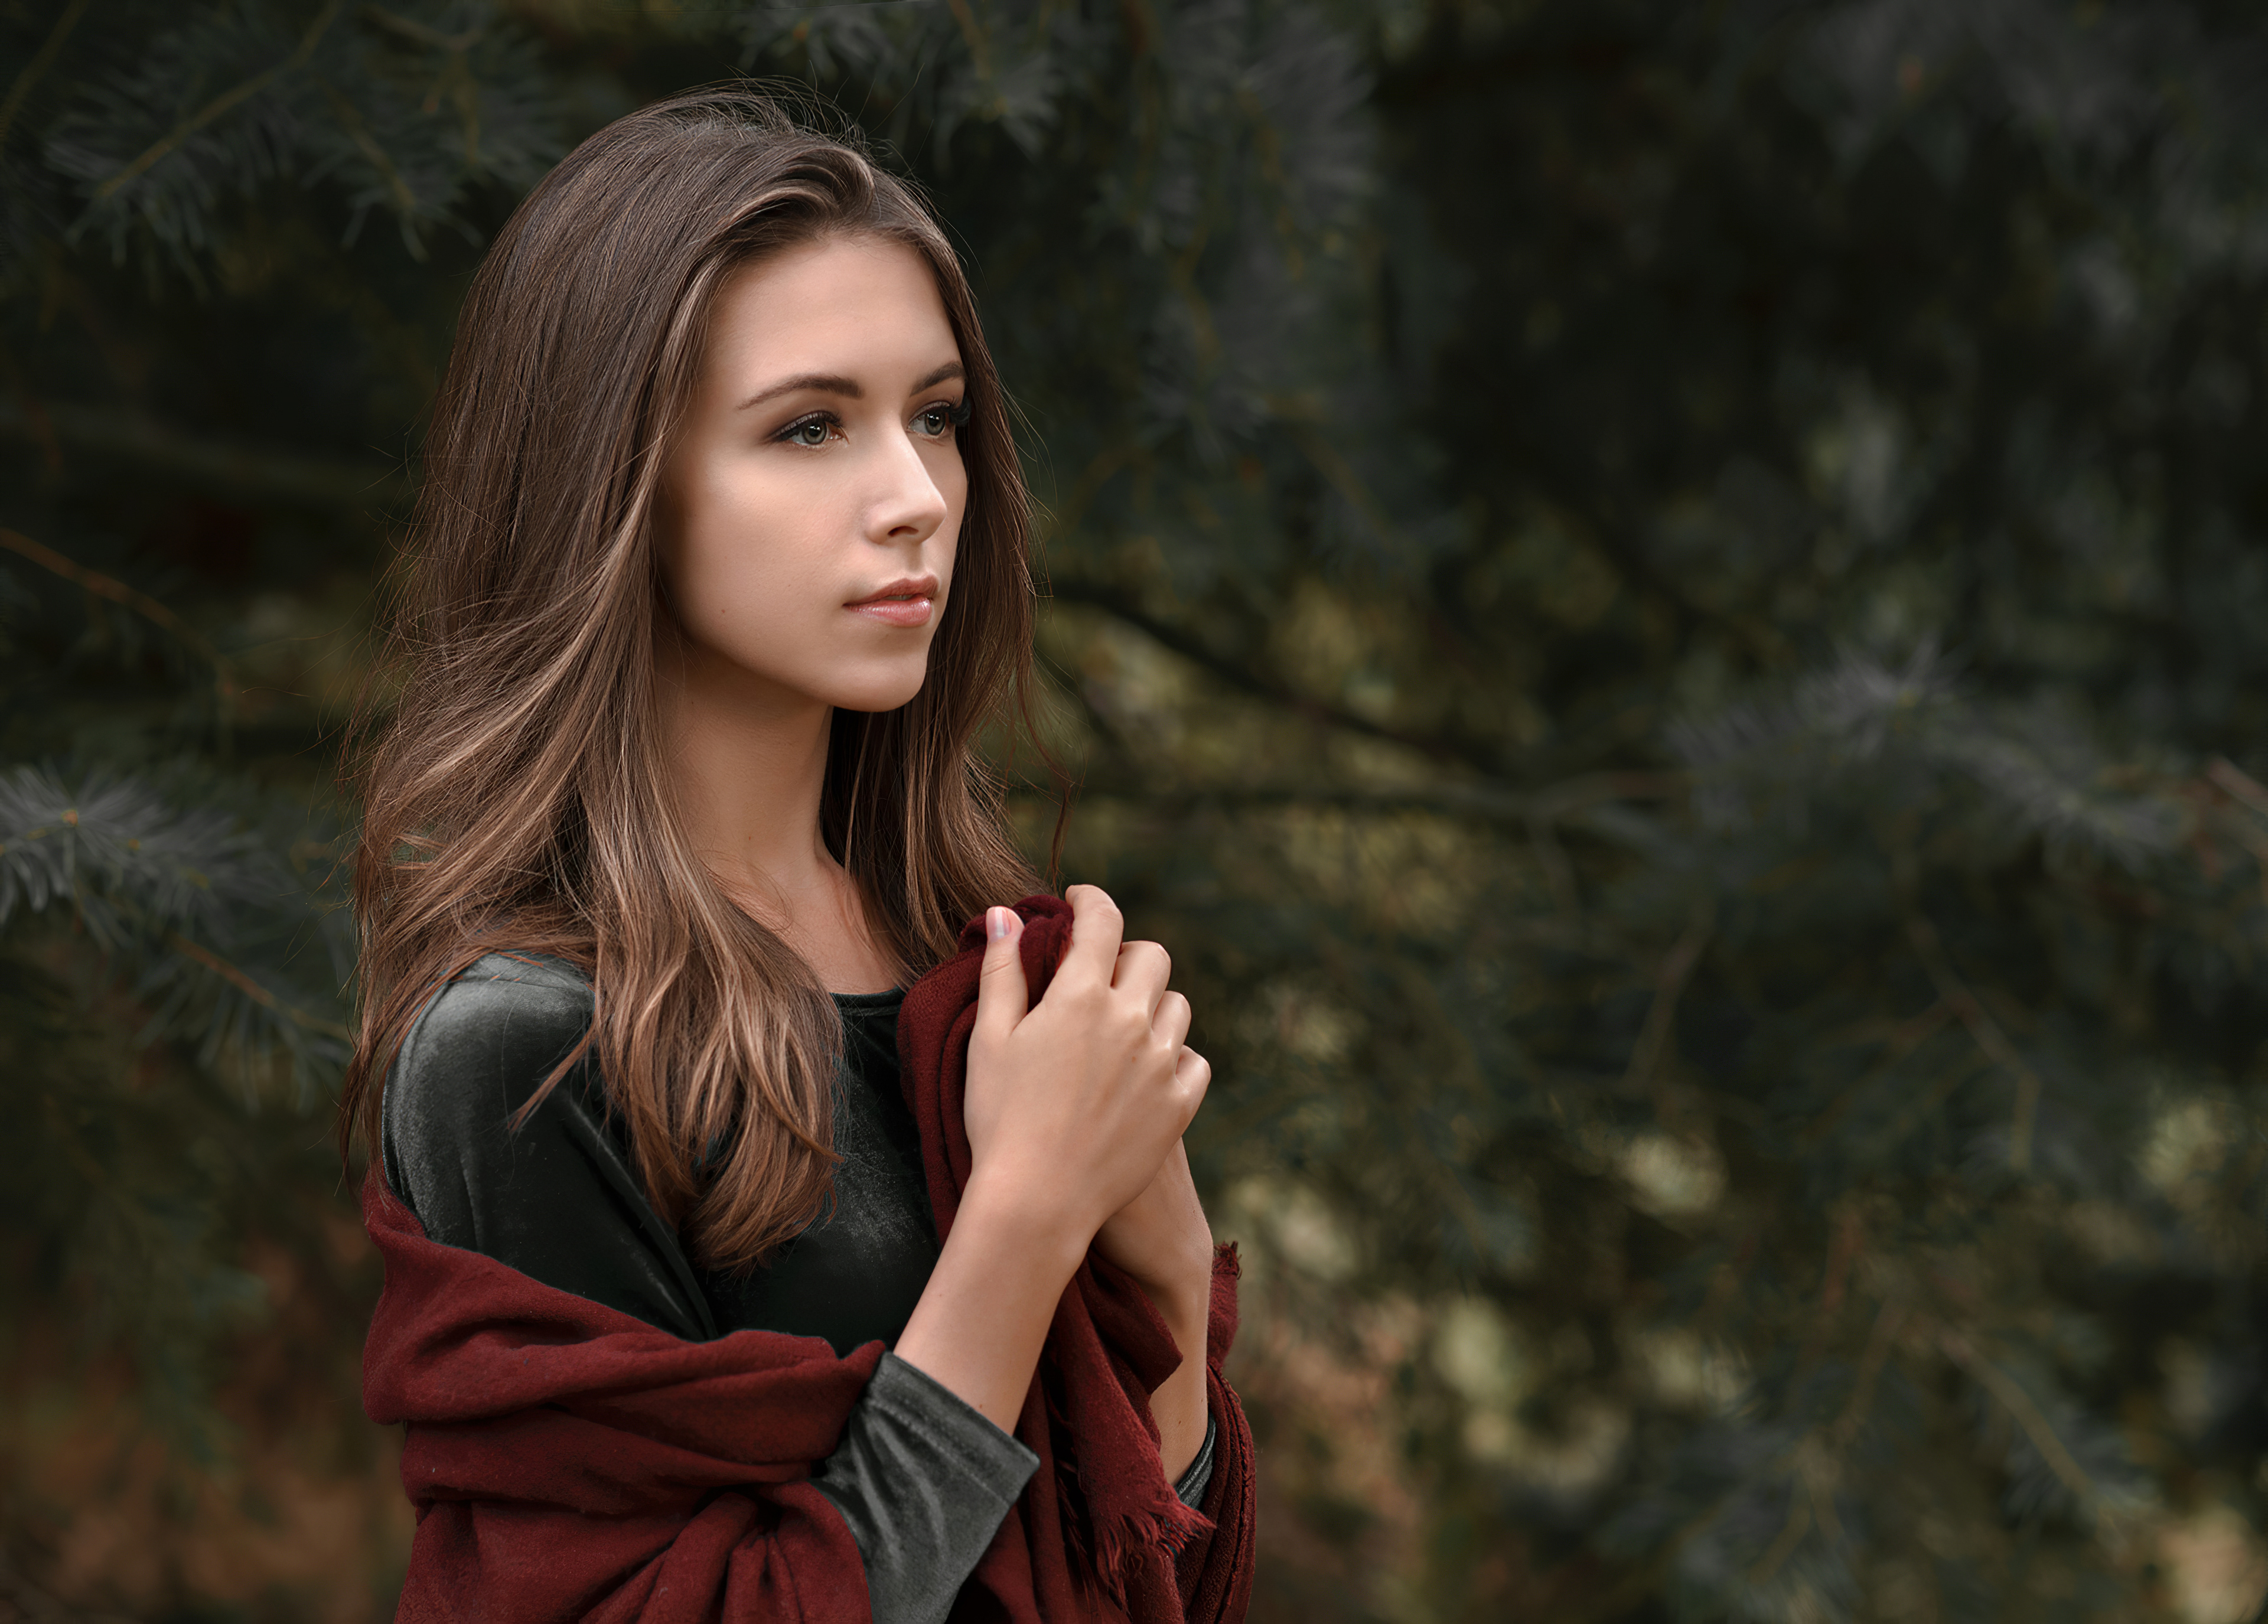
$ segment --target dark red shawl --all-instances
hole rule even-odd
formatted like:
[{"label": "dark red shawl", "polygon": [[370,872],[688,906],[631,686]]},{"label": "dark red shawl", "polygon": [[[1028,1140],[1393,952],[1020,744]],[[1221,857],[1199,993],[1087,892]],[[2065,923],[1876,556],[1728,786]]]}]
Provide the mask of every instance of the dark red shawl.
[{"label": "dark red shawl", "polygon": [[[839,1360],[823,1341],[752,1331],[690,1344],[613,1310],[543,1285],[482,1254],[431,1243],[374,1168],[364,1187],[364,1221],[385,1260],[386,1282],[364,1353],[364,1403],[373,1421],[407,1423],[401,1475],[419,1518],[398,1618],[541,1624],[573,1619],[659,1624],[728,1620],[855,1624],[870,1617],[861,1560],[843,1520],[806,1480],[833,1448],[882,1350],[873,1343]],[[1127,1277],[1092,1256],[1063,1297],[1017,1431],[1042,1464],[964,1590],[954,1619],[1037,1624],[1124,1618],[1141,1624],[1236,1624],[1249,1598],[1255,1518],[1251,1435],[1219,1370],[1236,1328],[1234,1256],[1227,1247],[1217,1257],[1207,1361],[1216,1459],[1202,1517],[1182,1506],[1164,1481],[1147,1397],[1177,1363],[1166,1327]],[[918,1125],[941,1239],[970,1166],[960,1106],[983,942],[981,920],[963,934],[964,952],[909,989],[899,1028],[905,1089]],[[1030,996],[1040,996],[1069,939],[1069,910],[1052,898],[1019,903]]]}]

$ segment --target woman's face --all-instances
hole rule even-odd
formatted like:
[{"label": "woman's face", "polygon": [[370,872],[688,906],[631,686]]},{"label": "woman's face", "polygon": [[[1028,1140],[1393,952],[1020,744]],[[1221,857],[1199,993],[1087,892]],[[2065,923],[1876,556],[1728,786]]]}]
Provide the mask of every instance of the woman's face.
[{"label": "woman's face", "polygon": [[904,705],[920,690],[931,642],[946,607],[968,486],[954,423],[967,390],[960,353],[932,271],[913,248],[881,238],[838,236],[790,248],[734,274],[718,292],[703,369],[666,471],[657,535],[664,578],[685,639],[685,677],[704,686],[720,682],[761,704],[808,701],[866,712]]}]

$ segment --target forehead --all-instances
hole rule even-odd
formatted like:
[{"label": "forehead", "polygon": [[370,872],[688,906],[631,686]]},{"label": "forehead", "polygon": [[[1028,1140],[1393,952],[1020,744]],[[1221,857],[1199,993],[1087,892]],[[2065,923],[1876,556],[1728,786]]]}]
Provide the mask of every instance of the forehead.
[{"label": "forehead", "polygon": [[921,376],[960,355],[935,276],[921,254],[902,241],[869,236],[828,237],[780,251],[733,273],[719,290],[711,314],[704,372],[714,380],[740,384],[804,372],[836,374],[882,386],[899,371]]}]

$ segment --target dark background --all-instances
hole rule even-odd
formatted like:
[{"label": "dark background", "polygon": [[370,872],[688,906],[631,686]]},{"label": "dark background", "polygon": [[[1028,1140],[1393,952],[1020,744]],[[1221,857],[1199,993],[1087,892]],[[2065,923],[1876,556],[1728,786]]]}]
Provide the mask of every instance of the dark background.
[{"label": "dark background", "polygon": [[[370,691],[375,618],[458,298],[514,199],[581,136],[652,96],[752,71],[858,121],[931,191],[971,266],[1043,503],[1045,733],[1079,778],[1064,878],[1101,881],[1173,952],[1219,1079],[1191,1147],[1218,1227],[1248,1259],[1239,1377],[1263,1444],[1265,1551],[1255,1615],[1278,1620],[2251,1620],[2268,1593],[2268,22],[2252,4],[1952,0],[946,0],[784,9],[579,0],[501,4],[0,0],[0,1619],[355,1620],[386,1615],[409,1534],[389,1439],[359,1415],[357,1360],[377,1275],[328,1140],[353,968],[339,880],[342,728]],[[1027,752],[1018,813],[1040,850],[1053,809]]]}]

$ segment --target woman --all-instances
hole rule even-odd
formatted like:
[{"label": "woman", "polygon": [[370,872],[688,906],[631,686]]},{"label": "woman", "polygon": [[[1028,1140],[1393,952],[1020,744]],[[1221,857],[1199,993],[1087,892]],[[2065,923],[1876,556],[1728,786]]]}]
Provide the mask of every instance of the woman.
[{"label": "woman", "polygon": [[[1028,1008],[1023,915],[1002,905],[1032,888],[970,739],[1027,674],[1031,622],[1026,506],[1003,396],[957,260],[921,205],[849,144],[799,130],[760,98],[720,92],[649,107],[593,136],[535,188],[497,239],[470,290],[431,436],[401,641],[405,687],[363,778],[366,819],[357,865],[366,1010],[345,1099],[345,1126],[376,1153],[372,1228],[387,1247],[388,1288],[369,1355],[373,1410],[409,1420],[421,1525],[409,1593],[431,1610],[662,1617],[664,1597],[709,1585],[708,1617],[758,1565],[777,1598],[862,1594],[820,1569],[854,1562],[875,1620],[941,1620],[983,1558],[992,1613],[1176,1610],[1117,1584],[1075,1525],[1115,1473],[1169,1484],[1166,1556],[1224,1502],[1217,1440],[1243,1429],[1207,1355],[1216,1260],[1179,1143],[1210,1079],[1157,944],[1126,941],[1107,896],[1074,886],[1069,951]],[[1149,1400],[1154,1456],[1067,1462],[1052,1489],[1030,1483],[1050,1425],[1034,1377],[1072,1282],[1109,1318],[1089,1247],[1137,1284],[1173,1341]],[[943,1206],[900,1085],[895,1019],[908,982],[952,956],[964,922],[982,914],[987,939],[965,1069],[966,1181]],[[806,1474],[791,1444],[686,1436],[687,1344],[700,1344],[698,1382],[799,1371],[783,1437],[840,1391],[848,1410]],[[596,1491],[524,1488],[614,1470],[621,1451],[669,1447],[708,1460],[700,1495],[671,1502],[651,1473]],[[553,1473],[540,1440],[563,1412],[633,1437]],[[604,1348],[609,1409],[585,1374],[525,1391],[512,1372],[558,1354],[566,1324],[587,1368]],[[1059,1559],[1002,1522],[1058,1488],[1074,1524]],[[660,1517],[709,1530],[718,1496],[759,1501],[723,1556]],[[602,1510],[635,1495],[638,1532],[615,1551]],[[1235,1573],[1192,1587],[1184,1551],[1181,1601],[1243,1594]],[[483,1464],[445,1466],[437,1440],[471,1438]]]}]

